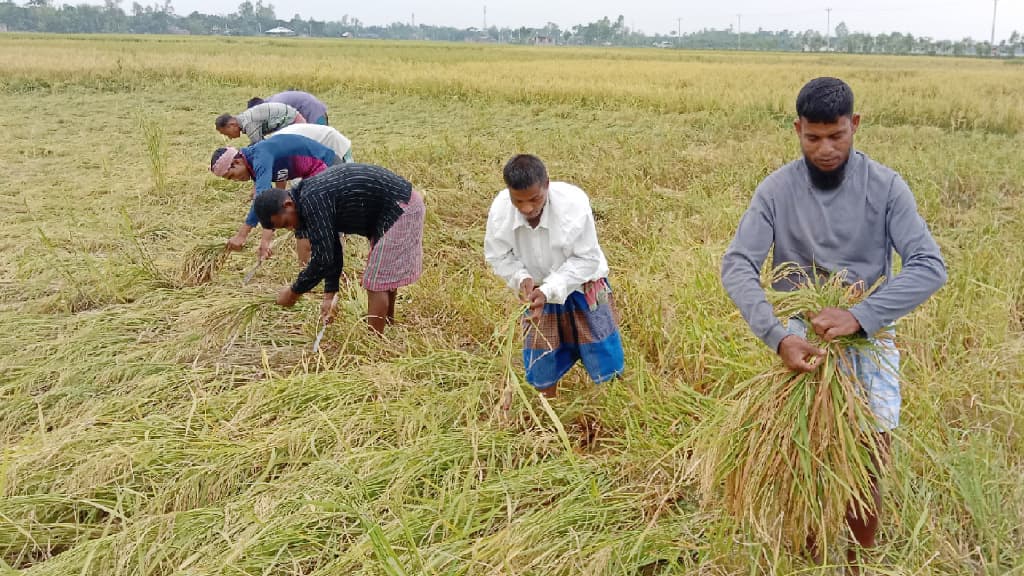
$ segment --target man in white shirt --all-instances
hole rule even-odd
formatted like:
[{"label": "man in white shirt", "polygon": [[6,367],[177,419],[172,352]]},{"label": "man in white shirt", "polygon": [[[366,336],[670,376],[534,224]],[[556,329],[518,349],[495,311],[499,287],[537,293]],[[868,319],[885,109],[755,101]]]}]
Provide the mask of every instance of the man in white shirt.
[{"label": "man in white shirt", "polygon": [[580,359],[595,384],[621,376],[624,368],[624,354],[611,300],[611,290],[607,281],[609,267],[597,239],[595,223],[587,193],[575,186],[562,182],[550,182],[544,165],[538,157],[523,154],[514,157],[505,165],[503,174],[507,189],[500,192],[491,205],[485,235],[485,257],[492,268],[529,306],[529,313],[524,320],[525,333],[523,355],[527,381],[548,398],[556,396],[558,382]]},{"label": "man in white shirt", "polygon": [[307,137],[333,150],[336,154],[340,162],[347,163],[353,162],[351,146],[351,141],[334,128],[324,125],[308,123],[301,123],[288,126],[265,136],[270,139],[279,134],[292,134]]}]

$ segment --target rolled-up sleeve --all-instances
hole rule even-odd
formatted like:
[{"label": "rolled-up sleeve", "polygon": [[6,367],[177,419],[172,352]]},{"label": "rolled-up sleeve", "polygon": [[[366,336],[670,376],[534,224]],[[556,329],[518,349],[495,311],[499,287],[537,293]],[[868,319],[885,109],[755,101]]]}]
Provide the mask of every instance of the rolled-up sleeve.
[{"label": "rolled-up sleeve", "polygon": [[306,268],[302,270],[292,286],[294,292],[300,294],[310,291],[323,279],[325,292],[338,292],[339,281],[343,266],[343,250],[335,225],[333,198],[326,194],[316,194],[302,198],[302,214],[304,218],[305,235],[311,244],[311,258]]}]

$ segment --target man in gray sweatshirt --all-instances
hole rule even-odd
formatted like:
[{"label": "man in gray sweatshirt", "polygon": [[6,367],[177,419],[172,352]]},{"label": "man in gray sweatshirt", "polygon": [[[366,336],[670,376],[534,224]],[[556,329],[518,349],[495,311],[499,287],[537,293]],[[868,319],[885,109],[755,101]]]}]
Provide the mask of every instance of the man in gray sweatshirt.
[{"label": "man in gray sweatshirt", "polygon": [[[893,322],[915,309],[942,286],[947,278],[945,265],[937,245],[917,210],[913,194],[899,174],[853,149],[853,139],[861,118],[853,112],[854,97],[849,86],[837,78],[816,78],[805,85],[798,96],[795,126],[804,156],[771,173],[759,186],[722,261],[722,284],[756,336],[780,356],[787,369],[806,373],[817,369],[824,352],[803,338],[809,328],[826,341],[859,332],[871,337],[883,330],[891,332]],[[886,280],[870,297],[848,310],[832,308],[810,311],[810,327],[794,319],[785,326],[777,319],[760,283],[760,270],[770,250],[775,264],[792,263],[803,267],[810,277],[847,270],[849,282],[872,286],[880,277]],[[883,434],[882,446],[887,445],[887,431],[897,427],[901,400],[897,375],[898,353],[890,338],[876,341],[884,349],[879,358],[858,358],[858,376],[867,388],[869,402]],[[879,518],[850,510],[846,519],[860,546],[874,547]],[[902,272],[893,276],[893,250],[902,258]],[[880,496],[875,478],[871,495],[879,510]],[[774,289],[785,290],[792,284],[781,281]],[[852,565],[857,561],[853,548],[847,554]]]}]

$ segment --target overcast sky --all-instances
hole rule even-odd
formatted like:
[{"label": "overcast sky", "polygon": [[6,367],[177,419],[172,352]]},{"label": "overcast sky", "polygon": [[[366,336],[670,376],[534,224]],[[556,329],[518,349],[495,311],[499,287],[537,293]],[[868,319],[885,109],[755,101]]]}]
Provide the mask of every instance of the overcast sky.
[{"label": "overcast sky", "polygon": [[[280,18],[290,19],[295,13],[320,20],[338,20],[345,14],[359,18],[365,24],[384,24],[396,21],[410,21],[414,13],[417,23],[465,27],[482,25],[484,8],[486,3],[488,25],[540,27],[550,20],[565,28],[595,20],[606,15],[613,19],[621,13],[629,26],[651,33],[675,30],[680,16],[684,32],[710,28],[726,28],[737,23],[737,14],[741,14],[742,29],[797,30],[815,29],[824,32],[826,25],[826,8],[832,7],[831,24],[833,29],[840,22],[845,22],[851,31],[882,32],[901,32],[944,39],[959,39],[967,36],[987,40],[991,32],[993,2],[989,0],[752,0],[686,0],[675,2],[660,0],[522,0],[504,2],[475,0],[372,0],[362,1],[328,0],[270,0]],[[1007,38],[1014,29],[1024,32],[1024,0],[999,0],[996,38]],[[225,14],[235,11],[241,0],[172,0],[176,13],[184,15],[194,11]]]}]

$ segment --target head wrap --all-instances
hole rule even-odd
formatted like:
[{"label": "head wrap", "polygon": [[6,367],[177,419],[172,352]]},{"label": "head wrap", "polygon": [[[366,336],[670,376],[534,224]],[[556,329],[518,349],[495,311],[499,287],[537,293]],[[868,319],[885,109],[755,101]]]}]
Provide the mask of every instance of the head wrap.
[{"label": "head wrap", "polygon": [[239,149],[232,147],[226,147],[224,152],[211,167],[211,171],[216,175],[222,177],[226,176],[232,165],[234,160],[239,155]]}]

